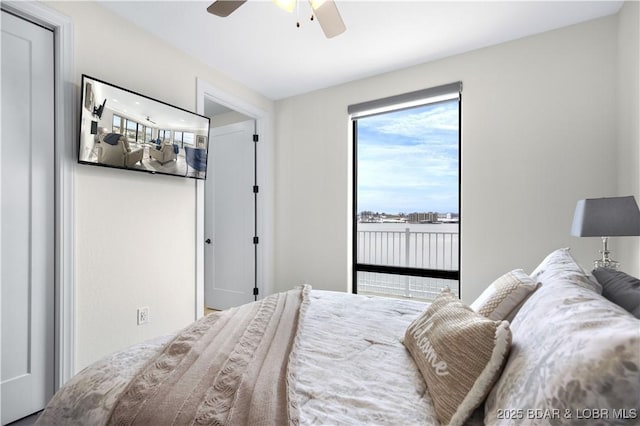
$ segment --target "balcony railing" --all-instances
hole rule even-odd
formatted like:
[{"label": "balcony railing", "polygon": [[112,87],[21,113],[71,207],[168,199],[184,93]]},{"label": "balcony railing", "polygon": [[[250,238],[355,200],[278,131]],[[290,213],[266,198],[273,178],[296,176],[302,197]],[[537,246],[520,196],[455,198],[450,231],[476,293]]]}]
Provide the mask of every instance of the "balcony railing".
[{"label": "balcony railing", "polygon": [[[362,264],[417,268],[444,271],[459,271],[459,234],[455,232],[438,232],[412,231],[406,227],[404,231],[364,230],[357,230],[357,263]],[[455,294],[459,294],[459,281],[453,280],[359,271],[358,276],[358,292],[381,294],[399,297],[406,297],[433,300],[443,288],[449,287]]]}]

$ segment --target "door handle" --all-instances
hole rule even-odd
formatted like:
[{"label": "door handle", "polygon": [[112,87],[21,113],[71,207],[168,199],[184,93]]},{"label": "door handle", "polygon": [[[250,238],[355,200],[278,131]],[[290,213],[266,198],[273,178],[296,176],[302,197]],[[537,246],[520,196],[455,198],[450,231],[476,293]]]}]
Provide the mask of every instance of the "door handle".
[{"label": "door handle", "polygon": [[207,244],[211,244],[212,242],[210,238],[209,238],[205,240],[206,245]]}]

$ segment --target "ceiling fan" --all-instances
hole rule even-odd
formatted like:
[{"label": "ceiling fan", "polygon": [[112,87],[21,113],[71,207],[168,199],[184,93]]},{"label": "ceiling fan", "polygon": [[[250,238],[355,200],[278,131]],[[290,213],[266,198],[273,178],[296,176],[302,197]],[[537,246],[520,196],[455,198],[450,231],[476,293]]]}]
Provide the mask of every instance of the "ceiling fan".
[{"label": "ceiling fan", "polygon": [[158,124],[155,121],[151,120],[149,115],[147,115],[146,118],[147,121],[153,124]]},{"label": "ceiling fan", "polygon": [[[346,29],[345,25],[333,0],[309,0],[313,11],[312,20],[316,17],[326,37],[331,38],[343,33]],[[216,0],[206,9],[210,13],[222,17],[227,17],[248,0]],[[290,12],[296,7],[298,0],[272,0],[280,7]]]}]

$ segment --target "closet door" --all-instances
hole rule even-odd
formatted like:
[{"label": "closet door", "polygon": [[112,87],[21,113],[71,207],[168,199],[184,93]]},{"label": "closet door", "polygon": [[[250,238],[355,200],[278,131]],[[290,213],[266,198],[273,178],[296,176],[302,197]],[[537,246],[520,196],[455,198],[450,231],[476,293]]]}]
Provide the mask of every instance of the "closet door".
[{"label": "closet door", "polygon": [[52,396],[54,388],[54,81],[54,37],[51,31],[2,11],[1,85],[2,101],[0,120],[2,124],[0,143],[1,247],[0,270],[2,330],[1,385],[2,425],[11,422],[41,410]]}]

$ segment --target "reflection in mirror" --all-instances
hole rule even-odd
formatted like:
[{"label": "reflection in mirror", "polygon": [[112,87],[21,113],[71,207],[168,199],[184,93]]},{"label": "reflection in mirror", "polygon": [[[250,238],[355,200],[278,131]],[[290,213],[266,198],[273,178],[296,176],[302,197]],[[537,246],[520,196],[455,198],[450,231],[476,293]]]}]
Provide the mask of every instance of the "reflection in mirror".
[{"label": "reflection in mirror", "polygon": [[78,156],[79,163],[188,177],[205,180],[207,172],[210,120],[208,118],[91,77],[82,75],[82,94]]}]

